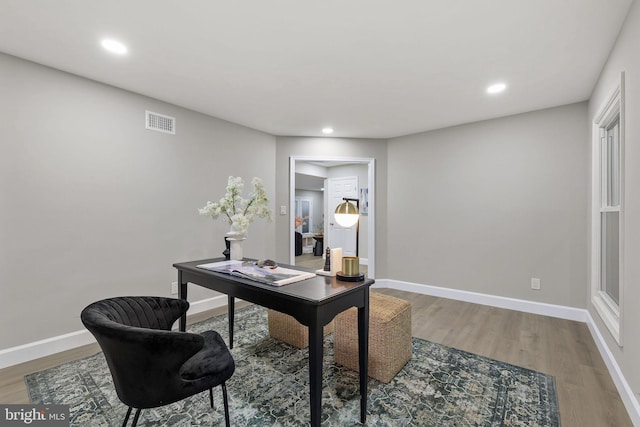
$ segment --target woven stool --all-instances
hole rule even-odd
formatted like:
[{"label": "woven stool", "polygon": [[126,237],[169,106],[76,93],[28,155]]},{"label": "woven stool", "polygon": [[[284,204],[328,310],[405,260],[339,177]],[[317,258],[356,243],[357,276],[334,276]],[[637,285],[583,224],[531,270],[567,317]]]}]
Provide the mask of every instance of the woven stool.
[{"label": "woven stool", "polygon": [[[274,338],[299,348],[304,348],[308,347],[308,327],[301,324],[292,316],[270,309],[268,309],[268,326],[270,336]],[[324,336],[334,331],[334,322],[333,320],[324,327]]]},{"label": "woven stool", "polygon": [[[370,293],[370,306],[368,368],[368,375],[382,382],[387,383],[397,374],[412,357],[411,330],[411,306],[409,302],[401,299],[377,293]],[[353,307],[335,317],[334,347],[335,363],[359,372],[358,349],[357,308]]]}]

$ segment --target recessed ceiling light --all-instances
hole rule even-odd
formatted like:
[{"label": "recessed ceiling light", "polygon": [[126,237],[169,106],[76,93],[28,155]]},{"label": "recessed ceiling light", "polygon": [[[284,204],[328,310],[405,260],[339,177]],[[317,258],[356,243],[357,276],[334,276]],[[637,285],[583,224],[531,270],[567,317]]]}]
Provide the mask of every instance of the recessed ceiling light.
[{"label": "recessed ceiling light", "polygon": [[322,133],[327,134],[332,134],[334,131],[334,129],[330,127],[326,127],[322,129]]},{"label": "recessed ceiling light", "polygon": [[101,41],[101,43],[102,47],[109,51],[113,53],[122,55],[127,53],[127,47],[123,44],[115,40],[111,39],[105,39]]},{"label": "recessed ceiling light", "polygon": [[496,83],[498,84],[494,84],[488,87],[486,91],[490,94],[496,94],[502,92],[506,89],[506,84],[502,83]]}]

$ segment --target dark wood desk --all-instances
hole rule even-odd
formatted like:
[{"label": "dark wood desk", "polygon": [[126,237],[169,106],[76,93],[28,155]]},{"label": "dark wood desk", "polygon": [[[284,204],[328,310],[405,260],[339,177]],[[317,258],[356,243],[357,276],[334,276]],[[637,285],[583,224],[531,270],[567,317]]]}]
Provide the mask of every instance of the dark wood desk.
[{"label": "dark wood desk", "polygon": [[[280,287],[276,287],[229,275],[210,271],[196,267],[197,265],[224,260],[221,258],[177,263],[173,265],[178,271],[179,298],[187,299],[187,283],[193,283],[228,295],[229,325],[229,346],[233,348],[234,297],[291,315],[309,329],[309,362],[311,426],[320,426],[321,418],[323,343],[323,327],[341,312],[351,307],[358,307],[359,373],[361,400],[361,423],[366,421],[368,364],[369,294],[369,288],[374,283],[374,279],[366,279],[362,282],[342,282],[333,277],[320,276]],[[180,319],[179,327],[182,332],[186,328],[186,315]]]}]

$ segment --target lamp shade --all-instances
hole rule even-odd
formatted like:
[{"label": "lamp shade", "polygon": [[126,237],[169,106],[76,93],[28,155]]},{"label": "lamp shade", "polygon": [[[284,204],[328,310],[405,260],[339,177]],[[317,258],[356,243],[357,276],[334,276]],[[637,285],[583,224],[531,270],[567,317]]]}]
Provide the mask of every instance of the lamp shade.
[{"label": "lamp shade", "polygon": [[357,207],[350,202],[346,201],[337,206],[335,213],[335,219],[338,224],[344,227],[350,227],[357,223],[359,217],[359,213]]}]

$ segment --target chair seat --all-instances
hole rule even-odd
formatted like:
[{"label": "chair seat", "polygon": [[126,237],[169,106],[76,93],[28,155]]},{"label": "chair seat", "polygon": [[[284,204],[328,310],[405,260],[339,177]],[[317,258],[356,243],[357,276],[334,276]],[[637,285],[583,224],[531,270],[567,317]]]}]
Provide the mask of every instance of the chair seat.
[{"label": "chair seat", "polygon": [[188,360],[181,368],[180,373],[183,379],[192,380],[200,379],[211,376],[213,384],[218,384],[226,380],[231,377],[235,369],[234,361],[223,339],[217,331],[207,331],[200,334],[204,339],[204,345],[202,349]]}]

